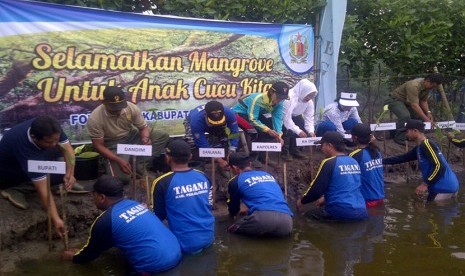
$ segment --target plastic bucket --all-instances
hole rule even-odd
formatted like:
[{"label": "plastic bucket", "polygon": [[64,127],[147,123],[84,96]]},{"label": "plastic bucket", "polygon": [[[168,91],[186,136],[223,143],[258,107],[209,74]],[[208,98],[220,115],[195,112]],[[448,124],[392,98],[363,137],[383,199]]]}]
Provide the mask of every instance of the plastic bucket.
[{"label": "plastic bucket", "polygon": [[95,156],[97,157],[88,158],[76,157],[75,172],[74,176],[78,180],[92,180],[98,178],[99,166],[99,156]]}]

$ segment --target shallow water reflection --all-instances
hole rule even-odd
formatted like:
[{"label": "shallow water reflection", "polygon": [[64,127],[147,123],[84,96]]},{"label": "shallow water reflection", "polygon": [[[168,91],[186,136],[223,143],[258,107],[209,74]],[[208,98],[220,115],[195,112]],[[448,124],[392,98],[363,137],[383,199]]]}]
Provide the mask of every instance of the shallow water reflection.
[{"label": "shallow water reflection", "polygon": [[[310,220],[300,215],[295,217],[295,231],[290,239],[253,239],[226,233],[226,229],[230,223],[227,218],[218,218],[216,226],[216,240],[214,245],[201,255],[195,256],[187,256],[178,267],[161,275],[376,275],[380,274],[417,275],[465,275],[465,237],[464,232],[465,220],[464,211],[465,193],[462,186],[457,202],[449,202],[445,204],[425,204],[414,197],[415,184],[391,183],[386,186],[386,201],[384,206],[370,211],[370,220],[358,223],[321,223]],[[57,256],[46,260],[23,263],[16,274],[35,275],[123,275],[126,267],[124,259],[116,249],[91,264],[78,266],[58,261]]]}]

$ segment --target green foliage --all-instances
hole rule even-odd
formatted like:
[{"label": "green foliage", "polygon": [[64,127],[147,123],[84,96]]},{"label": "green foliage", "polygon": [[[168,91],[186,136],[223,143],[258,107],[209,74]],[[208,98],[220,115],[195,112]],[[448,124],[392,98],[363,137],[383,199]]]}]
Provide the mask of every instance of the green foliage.
[{"label": "green foliage", "polygon": [[465,22],[465,2],[461,0],[382,0],[375,1],[367,0],[353,0],[348,3],[346,24],[344,28],[340,59],[340,64],[347,67],[353,76],[369,77],[376,65],[380,63],[386,64],[388,68],[397,74],[412,75],[431,71],[434,66],[438,66],[439,71],[446,74],[463,75],[462,69],[465,56],[465,52],[463,46],[465,42],[465,31],[463,27]]},{"label": "green foliage", "polygon": [[161,14],[166,14],[189,17],[225,20],[279,23],[312,24],[315,15],[327,2],[323,0],[193,0],[189,1],[179,0],[168,0],[160,8],[158,12]]}]

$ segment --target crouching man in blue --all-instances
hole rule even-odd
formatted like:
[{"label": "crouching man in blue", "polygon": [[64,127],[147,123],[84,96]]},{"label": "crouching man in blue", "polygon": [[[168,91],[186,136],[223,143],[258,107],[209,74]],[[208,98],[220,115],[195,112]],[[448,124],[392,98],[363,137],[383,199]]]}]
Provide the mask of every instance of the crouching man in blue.
[{"label": "crouching man in blue", "polygon": [[[186,133],[185,138],[188,143],[194,148],[208,148],[226,147],[227,152],[235,152],[238,146],[239,136],[239,130],[235,112],[228,107],[223,106],[223,104],[217,101],[210,101],[204,105],[201,105],[191,110],[184,123]],[[215,162],[223,169],[229,169],[227,161],[222,158],[215,158]],[[197,159],[198,152],[194,158]],[[207,138],[205,132],[209,134]]]},{"label": "crouching man in blue", "polygon": [[135,272],[142,275],[165,271],[175,267],[180,261],[182,256],[179,242],[170,230],[151,212],[141,204],[123,197],[123,183],[117,178],[106,175],[102,175],[94,185],[93,197],[96,207],[104,212],[93,222],[87,244],[81,249],[70,249],[64,252],[62,256],[64,260],[70,260],[78,264],[87,263],[95,259],[104,251],[115,246],[122,250]]},{"label": "crouching man in blue", "polygon": [[211,210],[213,201],[212,196],[212,186],[208,177],[202,172],[189,168],[188,162],[192,155],[189,144],[181,139],[175,139],[169,143],[166,152],[166,159],[171,168],[171,172],[165,174],[154,180],[152,188],[153,200],[152,204],[154,212],[161,221],[167,219],[170,228],[178,239],[180,243],[183,253],[190,254],[194,254],[199,253],[212,244],[214,240],[214,217]]},{"label": "crouching man in blue", "polygon": [[427,139],[424,133],[425,129],[423,122],[419,120],[409,119],[403,129],[399,129],[399,131],[406,131],[406,136],[407,140],[416,142],[417,146],[410,151],[402,155],[383,159],[383,164],[397,164],[411,161],[418,160],[421,171],[423,181],[416,189],[416,195],[421,196],[428,192],[427,201],[435,201],[449,199],[456,196],[459,185],[457,177],[448,164],[439,148],[434,142]]},{"label": "crouching man in blue", "polygon": [[293,228],[293,214],[290,210],[285,200],[282,192],[274,177],[265,172],[261,171],[252,170],[250,158],[243,153],[232,153],[229,157],[229,163],[233,171],[236,176],[229,181],[228,186],[229,195],[228,206],[229,214],[233,217],[239,214],[241,200],[247,206],[248,210],[247,216],[237,221],[227,229],[229,232],[259,237],[262,236],[289,236]]},{"label": "crouching man in blue", "polygon": [[356,160],[344,153],[345,149],[345,142],[342,134],[335,131],[328,131],[323,136],[321,140],[315,143],[321,144],[321,150],[326,158],[321,163],[316,176],[305,193],[302,198],[297,200],[297,210],[302,210],[303,205],[314,201],[319,208],[311,210],[305,214],[312,218],[324,220],[351,221],[366,219],[368,217],[364,199],[360,189],[361,185],[361,176],[360,167]]}]

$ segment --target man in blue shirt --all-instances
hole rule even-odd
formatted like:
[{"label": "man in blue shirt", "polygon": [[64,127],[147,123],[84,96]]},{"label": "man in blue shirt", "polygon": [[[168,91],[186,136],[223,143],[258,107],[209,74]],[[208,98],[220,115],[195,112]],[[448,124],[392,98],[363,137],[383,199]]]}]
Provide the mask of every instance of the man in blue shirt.
[{"label": "man in blue shirt", "polygon": [[188,162],[191,157],[190,145],[182,139],[175,139],[169,143],[166,152],[166,156],[167,162],[170,166],[172,171],[161,176],[154,181],[152,186],[153,202],[152,201],[153,210],[160,220],[167,220],[170,228],[178,239],[180,243],[182,251],[188,254],[193,254],[198,253],[212,244],[214,239],[214,217],[211,210],[213,201],[212,194],[212,185],[208,177],[202,172],[189,168]]},{"label": "man in blue shirt", "polygon": [[104,251],[112,247],[116,247],[122,250],[135,272],[141,275],[147,275],[168,270],[176,266],[180,261],[182,257],[179,242],[170,230],[151,212],[143,204],[124,198],[124,185],[118,178],[106,175],[102,175],[94,185],[93,198],[97,209],[104,211],[95,220],[90,230],[90,236],[83,248],[64,251],[62,256],[64,260],[71,260],[75,263],[80,264],[87,263],[95,259]]},{"label": "man in blue shirt", "polygon": [[240,206],[241,200],[248,208],[247,214],[244,218],[240,219],[228,228],[229,232],[259,237],[262,236],[289,236],[293,228],[293,214],[290,210],[285,200],[280,187],[275,178],[271,175],[265,172],[252,169],[249,157],[243,153],[232,153],[229,158],[229,163],[236,176],[229,181],[228,186],[229,197],[228,204],[228,208],[230,216],[235,217],[240,213]]},{"label": "man in blue shirt", "polygon": [[368,217],[364,199],[360,189],[361,184],[360,173],[360,167],[356,160],[348,156],[344,153],[345,149],[345,142],[342,134],[335,131],[327,131],[317,143],[321,144],[321,150],[326,158],[321,163],[317,174],[311,183],[302,198],[297,200],[297,209],[301,210],[303,204],[314,202],[319,208],[311,210],[306,214],[314,219],[347,221],[362,220]]},{"label": "man in blue shirt", "polygon": [[424,133],[425,129],[423,121],[413,119],[409,119],[404,128],[399,130],[406,133],[407,140],[416,142],[417,146],[408,152],[402,155],[387,158],[383,159],[383,164],[397,164],[411,161],[418,160],[423,182],[416,188],[416,195],[421,196],[428,193],[427,201],[436,201],[449,199],[456,196],[459,186],[457,177],[450,167],[439,148],[435,143],[427,138]]},{"label": "man in blue shirt", "polygon": [[[204,105],[201,105],[191,110],[184,123],[186,134],[186,140],[192,147],[199,148],[210,148],[225,147],[228,152],[235,152],[238,147],[239,136],[238,131],[239,131],[235,113],[233,110],[228,107],[223,106],[223,104],[217,101],[211,101]],[[228,164],[226,160],[222,158],[215,158],[215,160],[222,169],[228,168]],[[208,133],[208,136],[204,133]]]},{"label": "man in blue shirt", "polygon": [[[75,155],[72,147],[66,135],[62,130],[58,122],[55,118],[48,116],[41,116],[21,123],[6,131],[3,137],[0,141],[0,189],[2,189],[1,195],[15,206],[21,209],[28,209],[28,204],[25,193],[37,191],[39,195],[44,209],[50,208],[51,217],[57,231],[60,236],[65,232],[63,222],[58,214],[53,197],[47,190],[47,175],[44,173],[36,173],[28,172],[28,160],[47,161],[53,161],[62,156],[66,163],[66,171],[65,175],[51,174],[51,185],[56,185],[61,183],[65,184],[66,189],[71,190],[76,183],[74,176]],[[49,204],[47,198],[51,198]]]}]

